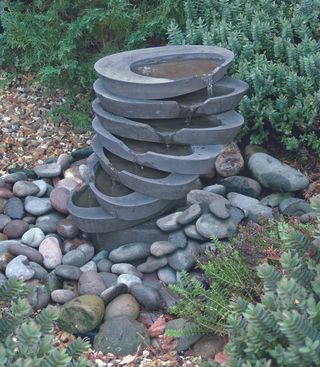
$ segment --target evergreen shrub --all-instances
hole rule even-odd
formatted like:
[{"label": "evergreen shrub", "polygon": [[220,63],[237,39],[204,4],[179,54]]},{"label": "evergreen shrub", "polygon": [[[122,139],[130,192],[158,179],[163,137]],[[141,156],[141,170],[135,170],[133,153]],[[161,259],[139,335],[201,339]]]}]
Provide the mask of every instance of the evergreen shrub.
[{"label": "evergreen shrub", "polygon": [[243,142],[256,144],[279,143],[289,151],[302,152],[307,149],[320,155],[320,29],[320,0],[214,0],[185,0],[184,7],[186,21],[183,27],[173,21],[168,30],[170,44],[193,44],[216,45],[231,49],[235,54],[235,61],[230,70],[231,75],[247,82],[250,87],[248,95],[241,102],[240,109],[245,119],[245,125],[241,130],[239,137]]}]

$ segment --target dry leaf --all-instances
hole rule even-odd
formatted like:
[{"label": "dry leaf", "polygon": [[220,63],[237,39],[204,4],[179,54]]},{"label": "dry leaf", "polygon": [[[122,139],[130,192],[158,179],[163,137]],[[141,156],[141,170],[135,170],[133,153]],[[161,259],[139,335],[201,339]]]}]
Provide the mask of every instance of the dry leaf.
[{"label": "dry leaf", "polygon": [[228,362],[229,358],[227,353],[223,351],[224,352],[220,352],[215,355],[214,362],[217,363],[221,364],[227,362]]},{"label": "dry leaf", "polygon": [[159,337],[159,336],[164,334],[166,323],[164,316],[162,315],[151,325],[148,331],[149,331],[150,338],[151,337]]}]

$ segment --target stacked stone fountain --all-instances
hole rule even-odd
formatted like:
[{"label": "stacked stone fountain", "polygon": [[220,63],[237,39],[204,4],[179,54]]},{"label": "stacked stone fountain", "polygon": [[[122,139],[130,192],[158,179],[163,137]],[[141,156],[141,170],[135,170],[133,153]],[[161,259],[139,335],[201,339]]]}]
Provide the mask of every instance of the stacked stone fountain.
[{"label": "stacked stone fountain", "polygon": [[233,58],[233,52],[222,48],[205,46],[166,46],[125,52],[105,57],[98,61],[95,66],[99,78],[93,85],[97,97],[92,104],[95,115],[92,123],[95,134],[92,143],[94,153],[88,161],[87,185],[73,195],[69,204],[69,210],[81,231],[103,235],[105,239],[114,240],[119,244],[128,242],[127,232],[123,229],[136,228],[136,239],[130,234],[130,241],[145,241],[163,238],[163,234],[154,224],[153,219],[182,204],[188,192],[197,187],[198,177],[210,170],[223,145],[231,142],[243,123],[243,117],[233,110],[239,103],[247,89],[247,83],[224,76]]}]

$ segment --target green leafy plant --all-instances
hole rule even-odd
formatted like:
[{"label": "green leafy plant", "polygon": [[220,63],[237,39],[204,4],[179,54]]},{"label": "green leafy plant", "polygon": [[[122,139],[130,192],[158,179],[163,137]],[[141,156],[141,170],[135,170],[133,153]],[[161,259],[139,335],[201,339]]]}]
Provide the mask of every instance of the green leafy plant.
[{"label": "green leafy plant", "polygon": [[194,334],[225,333],[224,327],[229,311],[228,306],[232,299],[241,296],[248,300],[255,300],[259,292],[260,287],[255,274],[254,269],[247,264],[239,254],[239,252],[218,241],[217,239],[213,239],[213,244],[218,253],[206,252],[206,261],[198,261],[199,268],[203,271],[205,279],[205,284],[185,271],[181,272],[179,283],[170,286],[171,290],[181,298],[176,305],[170,308],[170,312],[177,316],[192,319],[196,325],[192,330],[182,330],[181,335],[173,330],[169,331],[169,335],[178,336],[189,334]]},{"label": "green leafy plant", "polygon": [[168,31],[170,44],[193,44],[218,45],[234,50],[236,60],[230,70],[232,76],[246,81],[250,87],[248,95],[241,102],[240,109],[247,123],[241,130],[239,137],[242,141],[257,144],[274,142],[282,144],[287,150],[303,153],[303,148],[311,150],[320,156],[320,47],[319,40],[320,0],[279,0],[275,1],[265,0],[185,0],[184,7],[186,21],[183,27],[172,21]]},{"label": "green leafy plant", "polygon": [[282,271],[273,266],[266,263],[258,267],[258,275],[263,280],[264,292],[261,302],[254,304],[241,299],[232,304],[233,313],[229,316],[227,328],[230,340],[227,348],[230,358],[228,365],[235,366],[289,366],[310,367],[319,365],[320,355],[320,226],[320,195],[312,200],[313,207],[317,210],[318,218],[318,227],[315,232],[315,236],[312,241],[302,233],[292,228],[281,230],[281,237],[287,249],[280,259]]},{"label": "green leafy plant", "polygon": [[27,367],[86,367],[91,365],[88,360],[82,358],[82,354],[89,348],[90,344],[86,341],[84,341],[79,338],[74,341],[66,348],[57,348],[54,334],[53,321],[57,320],[59,315],[57,309],[49,306],[32,318],[32,309],[24,296],[28,295],[29,290],[23,282],[14,278],[10,278],[0,286],[0,304],[1,308],[0,327],[0,366]]}]

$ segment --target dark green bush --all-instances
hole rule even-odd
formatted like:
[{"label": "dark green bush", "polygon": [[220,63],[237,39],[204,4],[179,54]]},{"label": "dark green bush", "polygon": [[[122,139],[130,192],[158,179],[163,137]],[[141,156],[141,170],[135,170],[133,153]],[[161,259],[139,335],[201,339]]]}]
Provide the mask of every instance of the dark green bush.
[{"label": "dark green bush", "polygon": [[90,122],[90,105],[92,86],[95,76],[93,68],[94,62],[104,55],[122,50],[166,43],[165,34],[170,21],[174,18],[178,19],[182,13],[181,1],[167,0],[142,0],[138,1],[122,0],[101,0],[83,1],[55,0],[51,1],[43,0],[22,1],[4,0],[6,10],[2,12],[0,7],[0,22],[3,28],[3,32],[0,36],[0,64],[5,71],[19,71],[25,73],[35,73],[39,82],[52,90],[59,88],[66,92],[68,100],[65,106],[56,112],[73,116],[74,123]]},{"label": "dark green bush", "polygon": [[233,50],[235,54],[235,62],[230,70],[234,77],[245,80],[250,86],[249,95],[242,100],[240,109],[245,118],[246,123],[239,136],[242,141],[257,144],[274,142],[282,144],[286,149],[300,153],[306,148],[320,154],[320,30],[320,0],[200,0],[196,1],[186,0],[184,4],[186,22],[183,28],[173,22],[169,29],[169,39],[171,44],[194,44],[219,45]]}]

